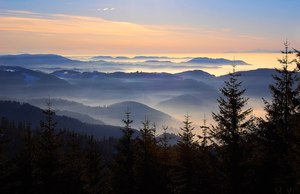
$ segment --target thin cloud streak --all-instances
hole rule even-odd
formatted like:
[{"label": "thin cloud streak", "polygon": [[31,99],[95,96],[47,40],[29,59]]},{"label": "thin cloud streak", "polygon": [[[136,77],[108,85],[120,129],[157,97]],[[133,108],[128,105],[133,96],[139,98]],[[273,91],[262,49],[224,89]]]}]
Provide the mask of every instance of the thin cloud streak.
[{"label": "thin cloud streak", "polygon": [[29,15],[34,15],[38,13],[36,13],[31,11],[23,10],[5,10],[2,12],[6,13],[4,12],[12,14]]},{"label": "thin cloud streak", "polygon": [[[58,14],[53,14],[45,15],[23,11],[9,11],[12,13],[17,13],[20,15],[9,15],[5,14],[0,15],[0,29],[1,35],[0,39],[6,49],[6,52],[11,52],[16,48],[24,52],[47,52],[69,54],[76,54],[99,53],[104,52],[112,54],[117,53],[133,54],[134,53],[163,53],[167,51],[169,53],[185,53],[208,52],[223,52],[227,50],[247,50],[256,49],[255,45],[258,43],[266,43],[264,38],[254,38],[250,35],[235,35],[232,30],[228,28],[220,29],[219,31],[186,26],[156,25],[143,25],[126,22],[113,21],[107,20],[97,17],[93,17]],[[46,51],[44,45],[45,43],[49,44]],[[112,11],[113,8],[106,8]]]}]

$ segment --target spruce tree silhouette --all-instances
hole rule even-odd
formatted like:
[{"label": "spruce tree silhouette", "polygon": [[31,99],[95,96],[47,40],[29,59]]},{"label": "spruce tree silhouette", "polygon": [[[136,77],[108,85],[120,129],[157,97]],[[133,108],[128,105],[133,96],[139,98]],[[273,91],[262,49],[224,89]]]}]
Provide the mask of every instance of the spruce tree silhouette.
[{"label": "spruce tree silhouette", "polygon": [[180,128],[181,132],[182,133],[179,133],[180,138],[177,145],[178,147],[178,159],[177,157],[178,165],[178,174],[176,178],[177,180],[176,179],[177,190],[181,193],[198,193],[197,188],[198,179],[196,171],[197,171],[197,145],[194,140],[194,136],[195,136],[194,132],[195,128],[192,126],[192,122],[190,119],[190,114],[189,116],[188,113],[185,115],[185,119],[183,122],[183,127]]},{"label": "spruce tree silhouette", "polygon": [[54,120],[55,113],[52,107],[51,101],[49,98],[46,102],[46,107],[43,111],[44,117],[45,115],[45,120],[40,122],[40,127],[41,129],[37,144],[37,154],[36,163],[37,169],[34,173],[38,180],[36,181],[38,190],[38,192],[45,193],[54,193],[59,191],[59,181],[57,177],[58,173],[59,173],[58,169],[60,156],[59,157],[60,145],[59,134],[57,133],[55,128],[57,124]]},{"label": "spruce tree silhouette", "polygon": [[[293,167],[290,160],[295,157],[296,153],[298,153],[297,148],[297,141],[296,134],[298,130],[293,123],[293,119],[299,111],[300,100],[299,85],[299,78],[297,72],[298,71],[297,64],[297,60],[294,59],[290,60],[289,56],[294,53],[289,49],[289,45],[288,41],[284,41],[284,50],[282,51],[283,57],[277,61],[281,64],[281,68],[276,68],[276,73],[273,77],[274,83],[270,85],[271,98],[271,102],[264,100],[265,104],[266,118],[266,133],[269,145],[269,156],[273,162],[273,174],[272,178],[273,182],[273,186],[276,191],[286,192],[294,189],[296,184],[294,176]],[[293,163],[296,161],[295,158]]]},{"label": "spruce tree silhouette", "polygon": [[126,194],[135,193],[135,188],[136,188],[134,180],[134,165],[135,157],[134,159],[135,149],[135,141],[133,138],[134,131],[131,126],[133,122],[130,117],[130,113],[128,109],[125,114],[125,119],[122,120],[125,126],[120,130],[124,133],[123,134],[118,143],[117,148],[118,153],[115,157],[114,161],[113,176],[113,187],[114,193],[122,193]]},{"label": "spruce tree silhouette", "polygon": [[229,193],[238,194],[242,192],[240,189],[241,183],[242,173],[240,169],[241,156],[241,152],[240,144],[242,143],[244,134],[253,126],[253,122],[254,118],[251,117],[252,109],[250,108],[245,108],[249,99],[244,96],[246,90],[241,88],[242,82],[238,81],[239,74],[235,72],[235,66],[237,65],[233,64],[233,72],[229,74],[229,80],[225,81],[225,85],[220,90],[222,96],[217,100],[219,104],[219,113],[213,113],[212,116],[216,123],[212,128],[212,135],[215,140],[219,144],[223,146],[225,151],[223,157],[225,167],[227,171],[225,181],[227,180],[229,186],[228,191]]}]

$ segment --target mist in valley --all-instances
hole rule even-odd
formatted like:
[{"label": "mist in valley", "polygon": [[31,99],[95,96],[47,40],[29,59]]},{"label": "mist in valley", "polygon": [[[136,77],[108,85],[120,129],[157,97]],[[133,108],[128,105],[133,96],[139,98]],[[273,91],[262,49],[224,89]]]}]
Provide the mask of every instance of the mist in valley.
[{"label": "mist in valley", "polygon": [[[205,119],[208,125],[215,123],[210,115],[218,110],[217,100],[220,94],[219,88],[224,85],[224,81],[228,79],[228,75],[216,76],[199,69],[204,68],[217,69],[238,62],[238,68],[244,66],[252,66],[246,62],[239,60],[235,61],[219,58],[198,57],[194,58],[179,58],[139,56],[130,58],[126,57],[119,57],[101,56],[85,58],[85,60],[77,60],[80,58],[68,58],[56,55],[9,55],[0,57],[1,71],[1,81],[0,89],[6,92],[2,94],[1,100],[12,100],[29,103],[40,108],[44,108],[46,99],[53,99],[52,107],[61,115],[70,116],[91,124],[105,124],[119,126],[123,124],[122,120],[125,115],[126,111],[130,111],[134,120],[133,127],[138,129],[147,117],[157,128],[157,133],[162,134],[162,126],[169,126],[170,133],[178,133],[185,115],[189,113],[194,126],[198,129],[196,133],[201,133],[200,127]],[[249,97],[248,106],[253,108],[255,116],[264,117],[263,98],[269,99],[268,85],[272,82],[273,69],[259,69],[257,70],[241,71],[242,86],[247,90],[245,95]],[[167,73],[155,72],[156,69],[165,70],[174,69],[180,73]],[[151,72],[137,71],[127,72],[131,69],[153,70]],[[190,70],[195,68],[200,70]],[[124,68],[128,71],[123,72]]]}]

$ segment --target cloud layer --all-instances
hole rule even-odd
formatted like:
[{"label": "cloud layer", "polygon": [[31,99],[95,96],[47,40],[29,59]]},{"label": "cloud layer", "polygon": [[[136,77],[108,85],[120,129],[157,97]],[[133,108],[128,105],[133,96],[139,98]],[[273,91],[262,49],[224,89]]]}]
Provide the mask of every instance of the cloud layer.
[{"label": "cloud layer", "polygon": [[[235,34],[234,30],[229,28],[223,28],[219,30],[213,30],[183,26],[155,25],[144,25],[125,22],[105,20],[104,18],[58,14],[42,14],[25,11],[16,11],[11,10],[3,12],[0,16],[0,39],[1,43],[0,48],[2,52],[11,53],[17,52],[38,53],[80,54],[115,54],[141,54],[145,53],[149,54],[166,53],[188,53],[211,52],[223,52],[229,50],[249,50],[257,48],[257,45],[268,44],[268,39],[261,37],[256,37],[249,35],[239,35]],[[113,8],[105,8],[101,11],[113,11]]]}]

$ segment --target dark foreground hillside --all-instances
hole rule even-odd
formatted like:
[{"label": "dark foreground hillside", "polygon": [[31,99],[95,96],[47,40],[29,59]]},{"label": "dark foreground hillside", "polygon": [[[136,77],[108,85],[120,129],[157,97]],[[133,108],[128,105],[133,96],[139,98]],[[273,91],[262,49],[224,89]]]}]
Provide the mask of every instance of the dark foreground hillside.
[{"label": "dark foreground hillside", "polygon": [[[40,121],[44,119],[44,116],[42,112],[42,109],[38,108],[26,103],[13,102],[9,101],[0,101],[0,117],[5,117],[11,121],[12,121],[30,124],[31,128],[35,129],[40,126]],[[64,116],[59,116],[55,115],[53,118],[57,123],[57,129],[68,129],[80,134],[92,135],[96,138],[110,137],[114,137],[119,138],[122,134],[119,127],[106,125],[95,125],[84,123],[76,119]]]}]

